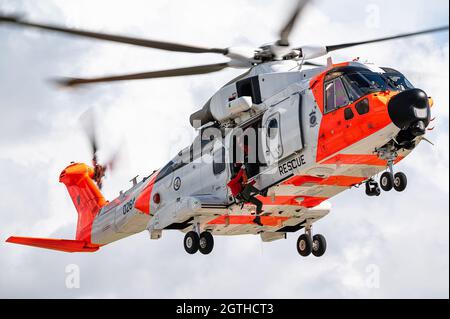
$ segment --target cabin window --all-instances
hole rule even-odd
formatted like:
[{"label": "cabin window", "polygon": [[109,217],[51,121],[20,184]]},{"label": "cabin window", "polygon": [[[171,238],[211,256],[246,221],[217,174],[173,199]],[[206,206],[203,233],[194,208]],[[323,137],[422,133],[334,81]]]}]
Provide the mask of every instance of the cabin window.
[{"label": "cabin window", "polygon": [[226,169],[225,156],[225,149],[223,146],[221,149],[216,151],[213,156],[213,172],[215,175],[219,175],[220,174]]},{"label": "cabin window", "polygon": [[337,109],[349,104],[349,99],[346,90],[342,81],[340,78],[337,78],[325,84],[325,99],[326,97],[325,105],[325,113],[331,112]]},{"label": "cabin window", "polygon": [[272,139],[276,138],[278,133],[279,126],[278,121],[276,118],[272,118],[274,119],[271,119],[268,125],[268,129],[267,133],[269,138]]}]

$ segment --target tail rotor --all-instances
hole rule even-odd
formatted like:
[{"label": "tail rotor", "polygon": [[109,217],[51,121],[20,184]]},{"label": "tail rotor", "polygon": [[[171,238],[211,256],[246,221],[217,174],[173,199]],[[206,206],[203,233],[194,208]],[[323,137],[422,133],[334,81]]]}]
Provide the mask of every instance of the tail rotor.
[{"label": "tail rotor", "polygon": [[84,130],[91,148],[92,160],[92,164],[94,171],[92,179],[93,179],[101,191],[103,184],[103,179],[105,176],[107,171],[113,171],[116,165],[119,156],[119,152],[117,151],[113,154],[109,160],[102,164],[98,159],[98,152],[99,148],[98,143],[98,137],[96,131],[97,123],[93,108],[83,113],[80,118],[80,122]]}]

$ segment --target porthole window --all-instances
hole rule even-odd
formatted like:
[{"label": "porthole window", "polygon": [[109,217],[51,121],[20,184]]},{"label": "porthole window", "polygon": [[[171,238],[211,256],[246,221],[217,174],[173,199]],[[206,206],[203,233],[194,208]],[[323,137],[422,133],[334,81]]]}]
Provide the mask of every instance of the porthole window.
[{"label": "porthole window", "polygon": [[276,138],[278,134],[279,124],[277,119],[275,118],[274,118],[269,121],[267,134],[270,139],[274,139]]}]

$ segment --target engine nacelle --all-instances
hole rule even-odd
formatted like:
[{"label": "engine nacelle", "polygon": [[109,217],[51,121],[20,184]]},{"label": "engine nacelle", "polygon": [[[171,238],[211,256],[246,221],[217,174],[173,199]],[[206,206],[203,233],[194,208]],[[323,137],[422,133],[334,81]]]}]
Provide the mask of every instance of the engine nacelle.
[{"label": "engine nacelle", "polygon": [[251,109],[253,104],[252,98],[249,96],[243,96],[228,102],[227,106],[220,105],[216,103],[211,104],[211,112],[213,116],[216,120],[220,122],[235,118],[239,116],[243,112],[247,111]]}]

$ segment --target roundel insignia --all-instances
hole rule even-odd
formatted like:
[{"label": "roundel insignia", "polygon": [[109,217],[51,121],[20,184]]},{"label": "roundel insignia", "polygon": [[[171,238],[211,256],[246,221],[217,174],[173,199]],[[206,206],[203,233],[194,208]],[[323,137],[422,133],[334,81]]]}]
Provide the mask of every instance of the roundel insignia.
[{"label": "roundel insignia", "polygon": [[315,127],[317,124],[317,118],[316,113],[317,112],[313,111],[309,114],[309,117],[310,127]]},{"label": "roundel insignia", "polygon": [[177,191],[180,189],[181,185],[181,181],[180,177],[176,177],[174,181],[174,190]]}]

